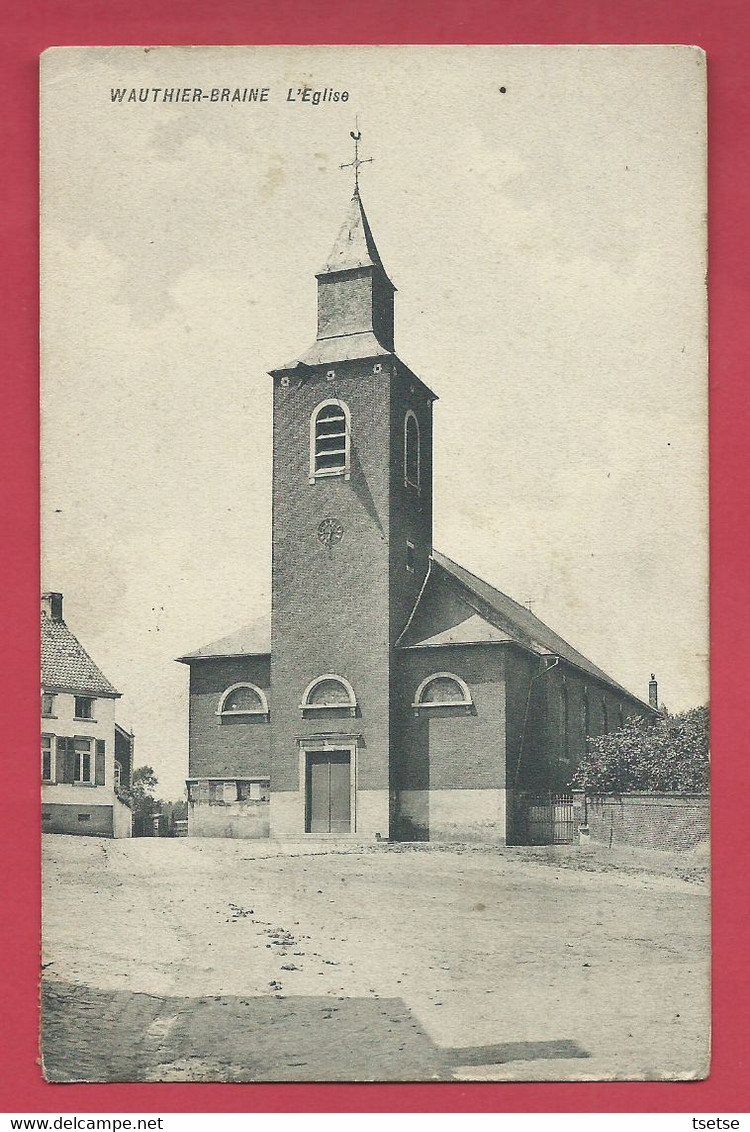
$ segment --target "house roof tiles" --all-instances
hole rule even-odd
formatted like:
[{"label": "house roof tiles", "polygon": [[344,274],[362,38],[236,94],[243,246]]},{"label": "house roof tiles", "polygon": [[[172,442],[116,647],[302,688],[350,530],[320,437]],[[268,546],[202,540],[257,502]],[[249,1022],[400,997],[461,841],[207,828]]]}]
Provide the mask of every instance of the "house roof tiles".
[{"label": "house roof tiles", "polygon": [[42,612],[41,633],[42,685],[45,690],[63,690],[96,696],[119,697],[119,693],[96,665],[64,621],[55,619]]}]

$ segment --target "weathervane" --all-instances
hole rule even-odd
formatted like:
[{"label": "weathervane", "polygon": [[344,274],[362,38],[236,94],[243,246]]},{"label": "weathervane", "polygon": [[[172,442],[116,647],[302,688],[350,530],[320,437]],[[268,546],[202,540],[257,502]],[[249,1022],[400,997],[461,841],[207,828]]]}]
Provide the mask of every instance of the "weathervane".
[{"label": "weathervane", "polygon": [[361,139],[361,134],[358,128],[358,117],[355,120],[355,130],[350,131],[350,136],[354,142],[354,159],[352,162],[341,164],[339,168],[343,169],[351,167],[354,169],[355,185],[355,195],[359,193],[358,185],[359,169],[361,165],[372,162],[374,158],[370,157],[362,160],[359,156],[359,143]]}]

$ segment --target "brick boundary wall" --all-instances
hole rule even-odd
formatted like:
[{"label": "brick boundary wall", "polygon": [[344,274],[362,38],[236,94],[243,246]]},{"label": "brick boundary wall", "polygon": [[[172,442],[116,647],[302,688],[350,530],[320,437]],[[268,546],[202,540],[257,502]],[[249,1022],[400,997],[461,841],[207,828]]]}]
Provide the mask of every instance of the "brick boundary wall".
[{"label": "brick boundary wall", "polygon": [[583,792],[577,791],[573,794],[576,819],[581,839],[608,845],[624,845],[651,849],[672,850],[686,850],[710,839],[710,796],[706,794],[654,794],[642,793],[590,796],[585,801]]}]

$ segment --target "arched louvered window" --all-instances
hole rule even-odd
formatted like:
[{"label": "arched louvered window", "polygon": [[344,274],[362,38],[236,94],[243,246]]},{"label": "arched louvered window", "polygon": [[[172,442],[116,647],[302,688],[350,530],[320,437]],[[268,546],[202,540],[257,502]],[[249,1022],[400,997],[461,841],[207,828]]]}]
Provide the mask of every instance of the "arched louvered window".
[{"label": "arched louvered window", "polygon": [[444,708],[459,707],[469,710],[473,705],[471,694],[467,684],[457,675],[447,672],[439,672],[431,675],[424,679],[417,688],[412,706],[416,712],[425,708]]},{"label": "arched louvered window", "polygon": [[216,714],[220,717],[261,716],[268,716],[269,712],[267,698],[263,690],[250,682],[241,682],[227,688],[221,696]]},{"label": "arched louvered window", "polygon": [[420,448],[421,442],[419,424],[415,414],[411,409],[406,412],[404,423],[404,485],[419,490],[420,486],[420,471],[421,453]]},{"label": "arched louvered window", "polygon": [[321,710],[336,711],[344,710],[353,717],[356,713],[357,703],[355,694],[352,686],[346,678],[330,673],[319,676],[308,685],[304,692],[300,706],[302,714]]},{"label": "arched louvered window", "polygon": [[348,479],[350,468],[350,413],[347,405],[338,398],[333,398],[320,403],[313,411],[310,423],[310,467],[309,476],[310,482],[314,483],[317,478],[341,475]]}]

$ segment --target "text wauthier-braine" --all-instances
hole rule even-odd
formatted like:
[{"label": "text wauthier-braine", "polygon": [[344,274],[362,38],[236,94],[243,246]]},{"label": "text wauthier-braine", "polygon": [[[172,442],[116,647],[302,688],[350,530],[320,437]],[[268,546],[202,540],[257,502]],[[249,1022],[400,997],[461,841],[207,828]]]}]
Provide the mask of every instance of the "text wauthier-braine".
[{"label": "text wauthier-braine", "polygon": [[[164,88],[143,87],[139,88],[110,88],[110,97],[112,103],[198,103],[202,102],[221,103],[262,103],[276,100],[277,96],[272,94],[270,87],[242,87],[226,88],[174,87]],[[325,103],[348,102],[350,92],[327,87],[320,89],[305,86],[287,88],[285,102],[315,105]]]}]

